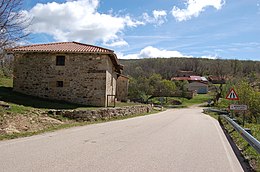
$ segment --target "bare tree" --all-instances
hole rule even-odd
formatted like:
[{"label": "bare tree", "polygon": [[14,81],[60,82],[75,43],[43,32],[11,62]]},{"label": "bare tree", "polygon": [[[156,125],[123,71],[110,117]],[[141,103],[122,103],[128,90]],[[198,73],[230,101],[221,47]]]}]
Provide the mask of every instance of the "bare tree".
[{"label": "bare tree", "polygon": [[0,75],[5,75],[3,76],[10,77],[12,74],[12,61],[13,59],[8,56],[4,53],[4,48],[10,47],[15,45],[26,38],[28,38],[29,33],[26,30],[28,27],[30,23],[30,19],[26,17],[26,16],[25,12],[21,10],[22,6],[23,0],[0,0]]},{"label": "bare tree", "polygon": [[28,36],[29,34],[25,32],[26,28],[28,28],[29,24],[29,20],[26,16],[26,15],[21,9],[23,0],[0,0],[0,49],[2,49],[7,46],[22,40]]}]

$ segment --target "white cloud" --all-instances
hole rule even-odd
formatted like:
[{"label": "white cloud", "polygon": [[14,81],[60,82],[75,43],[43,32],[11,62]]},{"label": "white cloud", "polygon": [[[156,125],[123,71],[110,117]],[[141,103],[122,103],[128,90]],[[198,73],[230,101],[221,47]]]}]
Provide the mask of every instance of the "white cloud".
[{"label": "white cloud", "polygon": [[181,57],[183,56],[180,52],[176,51],[160,50],[151,46],[148,46],[141,50],[140,54],[138,55],[142,58],[147,58],[162,57],[167,57],[165,58],[174,57]]},{"label": "white cloud", "polygon": [[114,42],[110,42],[104,43],[104,45],[112,47],[118,47],[127,46],[128,44],[126,41],[121,39],[120,41],[120,39]]},{"label": "white cloud", "polygon": [[198,17],[200,13],[204,11],[206,7],[213,7],[217,9],[218,10],[220,10],[225,3],[225,0],[185,0],[188,2],[186,3],[185,3],[187,8],[185,9],[181,9],[175,6],[174,6],[172,10],[172,14],[176,19],[178,21],[183,21],[191,19],[193,17]]},{"label": "white cloud", "polygon": [[149,16],[147,13],[143,13],[143,19],[146,20],[144,21],[148,23],[152,23],[156,25],[161,25],[167,21],[166,15],[167,17],[167,12],[164,10],[154,10],[153,12],[153,16]]},{"label": "white cloud", "polygon": [[150,58],[157,58],[161,57],[165,58],[176,57],[183,57],[185,56],[181,53],[177,51],[175,51],[161,50],[151,46],[148,46],[143,49],[137,54],[132,54],[124,55],[121,53],[118,54],[118,58],[123,59],[133,59]]},{"label": "white cloud", "polygon": [[139,54],[132,54],[124,55],[123,53],[117,52],[116,52],[118,59],[140,59]]},{"label": "white cloud", "polygon": [[213,55],[206,55],[197,57],[195,56],[189,55],[185,55],[182,53],[178,51],[171,51],[162,49],[162,50],[159,49],[152,46],[148,46],[144,48],[138,53],[133,54],[129,54],[125,55],[124,54],[120,52],[116,52],[118,58],[121,59],[134,59],[151,58],[169,58],[173,57],[177,58],[179,57],[196,58],[215,59],[217,59],[220,57],[217,54]]},{"label": "white cloud", "polygon": [[163,23],[168,20],[166,18],[167,14],[165,10],[161,10],[161,11],[154,10],[153,13],[153,15],[155,19],[159,25],[163,24]]},{"label": "white cloud", "polygon": [[44,33],[52,36],[57,41],[77,41],[90,43],[94,43],[100,41],[104,44],[108,46],[119,46],[128,45],[126,41],[121,38],[120,36],[125,28],[130,27],[136,27],[145,23],[132,19],[130,16],[113,16],[110,12],[110,14],[99,13],[97,10],[99,6],[99,0],[70,0],[63,3],[59,3],[53,2],[44,4],[39,3],[30,10],[26,11],[27,15],[33,18],[32,24],[29,29],[34,33]]},{"label": "white cloud", "polygon": [[216,59],[220,58],[216,55],[204,55],[206,56],[201,56],[201,58],[210,59]]}]

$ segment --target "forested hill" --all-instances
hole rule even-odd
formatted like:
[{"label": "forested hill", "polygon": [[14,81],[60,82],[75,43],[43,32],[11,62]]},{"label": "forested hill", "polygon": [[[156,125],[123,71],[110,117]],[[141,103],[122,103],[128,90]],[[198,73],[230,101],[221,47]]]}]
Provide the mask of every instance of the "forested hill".
[{"label": "forested hill", "polygon": [[148,77],[155,73],[160,74],[164,79],[169,79],[179,70],[187,70],[196,72],[196,74],[205,76],[210,75],[220,76],[224,77],[231,76],[238,76],[238,77],[251,75],[255,75],[260,76],[260,61],[250,61],[230,60],[214,59],[192,58],[148,58],[146,59],[124,60],[120,59],[120,63],[124,65],[124,69],[123,74],[136,78],[139,76],[144,76]]}]

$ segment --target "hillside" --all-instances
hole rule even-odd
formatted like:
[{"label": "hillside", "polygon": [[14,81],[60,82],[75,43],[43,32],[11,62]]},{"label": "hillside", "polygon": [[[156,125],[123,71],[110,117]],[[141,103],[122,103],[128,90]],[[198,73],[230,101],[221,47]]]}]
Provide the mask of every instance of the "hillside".
[{"label": "hillside", "polygon": [[169,79],[179,70],[190,70],[195,72],[199,75],[213,75],[226,77],[229,76],[246,76],[253,75],[260,76],[260,61],[250,61],[230,60],[214,59],[192,58],[146,58],[148,59],[124,60],[120,59],[120,63],[124,65],[124,74],[135,78],[139,76],[144,76],[148,77],[155,73],[160,74],[164,79]]}]

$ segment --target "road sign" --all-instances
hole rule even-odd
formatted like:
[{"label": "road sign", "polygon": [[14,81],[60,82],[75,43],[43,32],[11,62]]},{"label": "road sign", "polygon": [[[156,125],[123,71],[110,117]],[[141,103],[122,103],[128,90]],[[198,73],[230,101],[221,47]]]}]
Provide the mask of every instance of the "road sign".
[{"label": "road sign", "polygon": [[239,100],[239,98],[237,94],[233,88],[232,88],[228,94],[227,93],[226,99],[231,100]]},{"label": "road sign", "polygon": [[247,105],[243,105],[231,104],[230,106],[230,110],[240,110],[244,111],[247,110]]}]

